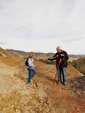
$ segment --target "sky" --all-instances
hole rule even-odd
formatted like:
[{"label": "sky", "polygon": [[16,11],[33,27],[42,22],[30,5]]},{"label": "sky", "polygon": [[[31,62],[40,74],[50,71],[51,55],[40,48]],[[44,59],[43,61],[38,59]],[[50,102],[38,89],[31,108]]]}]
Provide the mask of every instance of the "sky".
[{"label": "sky", "polygon": [[35,52],[41,52],[48,53],[52,52],[54,53],[56,52],[56,48],[57,46],[61,46],[62,50],[68,51],[66,52],[69,54],[85,54],[85,0],[0,0],[0,47],[2,47],[4,49],[11,49],[20,50],[28,52],[32,51]]}]

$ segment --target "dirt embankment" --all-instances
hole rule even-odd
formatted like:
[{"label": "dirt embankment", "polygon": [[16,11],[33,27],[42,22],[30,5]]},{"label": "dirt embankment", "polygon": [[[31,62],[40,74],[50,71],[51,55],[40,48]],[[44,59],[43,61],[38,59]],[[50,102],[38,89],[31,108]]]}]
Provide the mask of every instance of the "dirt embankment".
[{"label": "dirt embankment", "polygon": [[[84,97],[85,91],[85,87],[83,87],[83,86],[85,82],[80,82],[83,80],[85,80],[85,77],[73,68],[74,67],[69,66],[67,70],[67,82],[68,82],[67,86],[65,86],[62,84],[58,85],[55,83],[54,87],[52,87],[56,69],[54,65],[49,65],[41,63],[42,62],[35,61],[37,73],[35,77],[35,87],[27,86],[28,73],[25,66],[24,67],[24,62],[25,60],[21,58],[13,58],[9,57],[11,58],[0,58],[0,113],[84,113],[85,109],[85,95]],[[77,76],[78,78],[78,79],[76,78]],[[79,96],[81,95],[82,93],[82,96]],[[82,88],[79,87],[81,86]]]}]

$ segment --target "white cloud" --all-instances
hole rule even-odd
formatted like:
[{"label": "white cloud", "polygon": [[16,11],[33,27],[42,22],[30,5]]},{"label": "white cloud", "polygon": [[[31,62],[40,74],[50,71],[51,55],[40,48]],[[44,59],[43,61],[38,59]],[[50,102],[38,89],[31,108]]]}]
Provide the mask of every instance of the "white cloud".
[{"label": "white cloud", "polygon": [[[80,39],[82,44],[85,42],[85,40],[83,39],[81,40],[81,37],[85,37],[85,1],[83,0],[79,1],[81,0],[0,0],[0,41],[6,42],[6,45],[3,45],[3,47],[19,49],[22,48],[22,50],[28,50],[32,51],[32,50],[44,52],[54,52],[57,45],[61,45],[62,47],[66,49],[75,41],[76,43],[76,47],[78,48],[80,44],[79,43]],[[81,48],[85,48],[83,44],[81,46],[77,52],[75,53],[82,53],[81,50]],[[68,52],[70,53],[72,52],[72,48],[69,47]],[[70,42],[70,45],[66,44],[66,43]],[[84,54],[85,54],[84,50],[83,53]],[[25,49],[28,48],[29,46],[29,49]]]}]

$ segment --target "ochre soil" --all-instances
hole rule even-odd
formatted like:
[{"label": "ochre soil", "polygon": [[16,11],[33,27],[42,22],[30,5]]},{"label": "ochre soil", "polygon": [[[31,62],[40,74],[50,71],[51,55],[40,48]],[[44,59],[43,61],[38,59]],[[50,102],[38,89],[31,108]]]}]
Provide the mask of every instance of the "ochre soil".
[{"label": "ochre soil", "polygon": [[67,71],[67,84],[65,87],[62,82],[60,85],[56,84],[57,80],[57,77],[53,88],[53,83],[56,71],[55,65],[49,65],[42,63],[38,61],[35,61],[37,73],[34,78],[34,89],[33,86],[28,86],[27,84],[28,76],[28,72],[25,65],[24,66],[25,59],[19,58],[12,58],[7,57],[3,58],[1,56],[0,61],[0,113],[84,113],[85,111],[85,86],[84,88],[85,82],[85,76],[80,73],[72,67],[70,66],[68,66]]}]

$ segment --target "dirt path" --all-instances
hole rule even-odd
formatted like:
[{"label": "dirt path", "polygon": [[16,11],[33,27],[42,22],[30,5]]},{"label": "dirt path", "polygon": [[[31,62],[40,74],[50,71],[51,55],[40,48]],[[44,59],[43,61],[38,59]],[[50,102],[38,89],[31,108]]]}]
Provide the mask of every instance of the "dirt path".
[{"label": "dirt path", "polygon": [[[56,82],[53,88],[52,86],[55,73],[56,70],[54,65],[47,65],[43,63],[37,61],[35,62],[36,66],[37,73],[35,77],[35,88],[31,87],[26,85],[28,77],[28,73],[25,66],[24,65],[24,59],[15,58],[9,59],[11,58],[9,58],[5,59],[5,63],[4,64],[4,59],[0,59],[0,81],[0,113],[84,113],[85,109],[85,100],[84,95],[79,98],[79,95],[78,95],[72,90],[70,90],[70,82],[71,76],[78,77],[76,76],[82,77],[82,75],[73,68],[68,67],[67,73],[67,77],[68,85],[66,86],[62,85],[64,84],[57,85]],[[70,69],[71,69],[72,73],[69,73]],[[13,63],[8,61],[12,61],[13,59]],[[83,90],[83,94],[85,93]],[[73,72],[74,70],[74,74]],[[8,71],[8,75],[7,73]],[[79,92],[77,93],[79,94]]]}]

